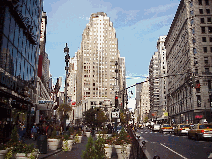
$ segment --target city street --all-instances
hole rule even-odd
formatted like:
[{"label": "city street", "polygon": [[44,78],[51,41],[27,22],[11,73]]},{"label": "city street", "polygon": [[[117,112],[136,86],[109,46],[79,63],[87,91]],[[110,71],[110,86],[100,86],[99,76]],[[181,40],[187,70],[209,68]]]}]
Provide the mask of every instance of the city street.
[{"label": "city street", "polygon": [[157,132],[153,132],[149,129],[145,128],[141,130],[137,130],[136,135],[141,137],[139,138],[140,142],[144,141],[145,139],[146,143],[146,147],[147,157],[149,158],[153,158],[153,156],[158,155],[162,159],[182,159],[180,158],[189,159],[203,159],[212,158],[210,154],[211,152],[212,154],[212,142],[210,141],[197,141],[188,139],[187,136],[176,136],[173,134],[164,134]]}]

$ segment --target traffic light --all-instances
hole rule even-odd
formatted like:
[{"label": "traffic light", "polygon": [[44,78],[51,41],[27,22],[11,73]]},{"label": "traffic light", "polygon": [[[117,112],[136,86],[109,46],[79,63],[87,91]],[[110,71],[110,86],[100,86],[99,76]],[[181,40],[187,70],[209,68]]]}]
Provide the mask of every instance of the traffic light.
[{"label": "traffic light", "polygon": [[115,108],[117,108],[119,103],[118,102],[118,96],[115,96]]}]

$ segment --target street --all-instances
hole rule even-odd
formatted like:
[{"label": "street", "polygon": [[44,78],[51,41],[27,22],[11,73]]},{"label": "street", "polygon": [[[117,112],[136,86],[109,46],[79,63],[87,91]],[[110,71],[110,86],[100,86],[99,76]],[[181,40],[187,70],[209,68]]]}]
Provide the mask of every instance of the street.
[{"label": "street", "polygon": [[212,142],[210,141],[197,141],[188,139],[187,136],[176,136],[173,134],[164,134],[157,132],[153,132],[149,129],[147,128],[143,128],[145,129],[137,130],[136,135],[141,137],[139,138],[140,142],[142,146],[142,141],[146,141],[146,148],[143,150],[147,150],[144,152],[147,152],[147,157],[151,159],[156,155],[157,155],[162,159],[182,159],[180,158],[187,159],[203,159],[212,158],[212,155],[209,154],[212,153]]}]

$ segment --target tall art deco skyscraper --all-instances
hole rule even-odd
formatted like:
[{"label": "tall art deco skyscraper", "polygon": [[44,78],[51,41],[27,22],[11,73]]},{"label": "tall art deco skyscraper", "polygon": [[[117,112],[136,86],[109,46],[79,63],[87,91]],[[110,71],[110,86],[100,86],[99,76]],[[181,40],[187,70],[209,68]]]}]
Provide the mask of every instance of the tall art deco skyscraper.
[{"label": "tall art deco skyscraper", "polygon": [[[85,30],[83,31],[82,38],[81,47],[77,54],[77,92],[76,96],[77,100],[77,104],[83,103],[85,100],[87,104],[83,110],[89,109],[90,106],[97,105],[103,105],[107,103],[105,101],[112,101],[115,96],[114,85],[119,85],[120,90],[123,86],[123,82],[119,82],[123,75],[123,71],[125,71],[125,67],[119,65],[115,65],[116,61],[120,64],[120,54],[118,48],[118,41],[116,37],[116,33],[112,23],[106,13],[101,12],[97,12],[90,15],[90,22],[86,26]],[[116,75],[115,71],[117,66],[118,71]],[[116,82],[116,76],[118,77]]]}]

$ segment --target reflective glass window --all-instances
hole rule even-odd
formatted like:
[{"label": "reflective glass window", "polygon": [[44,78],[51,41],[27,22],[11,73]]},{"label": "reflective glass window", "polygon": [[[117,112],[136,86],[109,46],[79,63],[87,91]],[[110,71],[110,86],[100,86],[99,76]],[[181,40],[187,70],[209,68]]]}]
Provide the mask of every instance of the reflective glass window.
[{"label": "reflective glass window", "polygon": [[21,77],[21,59],[22,57],[20,53],[18,53],[17,64],[17,70],[16,74],[20,79]]},{"label": "reflective glass window", "polygon": [[9,38],[12,43],[13,41],[13,40],[15,32],[15,21],[13,17],[11,15],[10,29]]},{"label": "reflective glass window", "polygon": [[24,58],[22,58],[21,61],[21,79],[24,80]]},{"label": "reflective glass window", "polygon": [[13,63],[12,58],[13,54],[12,56],[13,52],[13,46],[11,42],[9,42],[8,45],[7,55],[6,62],[6,71],[10,73],[11,75],[13,72]]},{"label": "reflective glass window", "polygon": [[17,64],[17,49],[15,47],[13,50],[13,65],[14,69],[13,72],[14,70],[13,75],[16,76]]},{"label": "reflective glass window", "polygon": [[24,80],[26,80],[27,82],[28,78],[28,72],[27,74],[28,70],[27,72],[28,64],[25,59],[24,62],[25,63],[24,66]]},{"label": "reflective glass window", "polygon": [[26,12],[26,7],[23,3],[22,8],[22,14],[25,18]]},{"label": "reflective glass window", "polygon": [[26,42],[26,36],[23,36],[23,44],[22,48],[23,46],[22,50],[22,54],[25,58],[25,54],[26,50],[25,51],[27,43]]},{"label": "reflective glass window", "polygon": [[16,24],[15,31],[14,44],[17,48],[18,47],[18,43],[19,35],[19,27],[17,23]]},{"label": "reflective glass window", "polygon": [[0,56],[0,66],[1,68],[5,69],[5,63],[7,48],[8,40],[4,35],[3,37],[2,41],[3,39],[2,44]]},{"label": "reflective glass window", "polygon": [[9,34],[9,30],[10,18],[10,14],[8,10],[8,7],[6,7],[5,12],[4,26],[3,32],[7,37]]},{"label": "reflective glass window", "polygon": [[19,52],[22,52],[22,48],[23,34],[23,29],[20,29],[19,36],[19,44],[18,42],[19,46],[18,44],[19,48],[18,46]]}]

